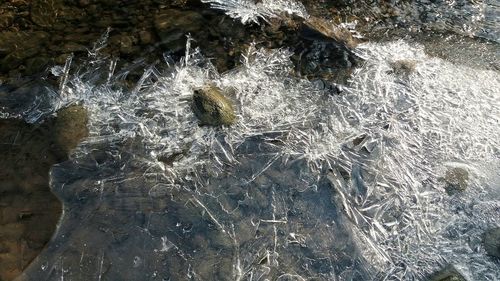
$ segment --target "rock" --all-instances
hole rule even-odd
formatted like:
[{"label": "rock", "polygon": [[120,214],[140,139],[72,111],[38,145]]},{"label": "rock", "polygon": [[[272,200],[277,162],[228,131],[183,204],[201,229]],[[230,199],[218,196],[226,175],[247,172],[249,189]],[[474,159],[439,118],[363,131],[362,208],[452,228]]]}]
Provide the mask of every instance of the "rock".
[{"label": "rock", "polygon": [[136,39],[132,36],[123,35],[120,37],[119,44],[120,52],[123,54],[129,54],[133,52],[134,51],[134,47],[133,49]]},{"label": "rock", "polygon": [[31,20],[36,24],[42,27],[51,27],[56,21],[61,12],[63,5],[62,0],[37,0],[32,2],[31,9]]},{"label": "rock", "polygon": [[68,153],[77,146],[80,141],[88,135],[88,127],[87,129],[88,115],[87,111],[82,105],[75,105],[62,109],[57,112],[57,117],[54,130],[55,130],[55,142],[60,149],[65,153]]},{"label": "rock", "polygon": [[84,52],[87,50],[86,47],[80,44],[72,42],[67,42],[69,43],[64,44],[62,48],[62,52],[67,53],[80,52]]},{"label": "rock", "polygon": [[330,39],[343,44],[347,47],[352,49],[357,46],[357,42],[352,35],[350,31],[345,28],[331,23],[323,19],[315,17],[311,17],[304,21],[301,30],[303,36],[315,40],[326,40]]},{"label": "rock", "polygon": [[12,23],[14,19],[14,13],[10,11],[1,11],[0,9],[0,29],[4,29],[10,26]]},{"label": "rock", "polygon": [[429,279],[429,281],[467,281],[463,275],[452,265],[450,264],[445,267],[439,271],[433,274]]},{"label": "rock", "polygon": [[413,60],[397,60],[389,63],[392,69],[392,72],[398,75],[409,75],[415,71],[416,66],[417,62]]},{"label": "rock", "polygon": [[219,89],[214,86],[208,86],[194,91],[192,107],[195,114],[200,121],[200,125],[210,125],[214,126],[231,125],[235,123],[236,117],[233,106],[230,100],[223,95]]},{"label": "rock", "polygon": [[488,255],[492,256],[493,257],[500,258],[500,227],[496,227],[488,230],[484,233],[483,240],[484,247]]},{"label": "rock", "polygon": [[30,57],[34,54],[38,53],[41,47],[45,46],[48,41],[50,37],[48,33],[42,31],[28,32],[14,32],[8,31],[0,33],[0,54],[6,54],[17,52],[18,56],[22,59]]},{"label": "rock", "polygon": [[[357,45],[357,41],[352,36],[349,30],[324,19],[313,17],[307,19],[299,19],[295,20],[295,24],[287,24],[285,44],[294,46],[295,54],[292,58],[292,60],[296,66],[297,73],[309,79],[324,79],[332,81],[342,84],[346,82],[351,74],[353,67],[355,67],[361,59],[355,55],[351,49]],[[293,25],[298,25],[298,32],[294,30]],[[291,35],[296,32],[295,36]]]},{"label": "rock", "polygon": [[54,60],[56,64],[63,65],[65,64],[67,60],[70,55],[71,54],[63,54],[59,55],[59,56],[54,59],[56,60]]},{"label": "rock", "polygon": [[156,32],[162,43],[166,47],[172,52],[176,52],[185,48],[186,34],[199,32],[203,27],[203,17],[198,13],[191,11],[184,11],[172,9],[168,9],[160,12],[155,16],[154,24]]},{"label": "rock", "polygon": [[49,58],[41,56],[37,56],[28,60],[26,63],[26,67],[25,74],[30,75],[31,75],[44,71],[46,66],[49,64],[50,60]]},{"label": "rock", "polygon": [[153,40],[152,35],[149,31],[143,30],[139,32],[139,36],[141,44],[146,45],[150,44],[152,41]]},{"label": "rock", "polygon": [[445,184],[445,189],[449,195],[455,194],[456,193],[465,191],[468,185],[469,174],[467,170],[463,168],[458,167],[454,167],[447,170],[444,178]]}]

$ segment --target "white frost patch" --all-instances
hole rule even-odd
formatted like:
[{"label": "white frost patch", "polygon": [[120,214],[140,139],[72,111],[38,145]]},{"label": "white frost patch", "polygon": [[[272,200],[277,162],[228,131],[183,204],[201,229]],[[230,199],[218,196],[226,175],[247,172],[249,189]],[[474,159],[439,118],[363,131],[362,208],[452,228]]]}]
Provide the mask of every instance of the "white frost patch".
[{"label": "white frost patch", "polygon": [[[498,277],[497,267],[492,260],[485,257],[481,245],[481,235],[486,228],[500,225],[500,202],[498,196],[492,196],[499,187],[500,147],[499,129],[500,119],[500,77],[499,72],[480,70],[452,64],[436,58],[428,57],[420,46],[410,46],[402,41],[382,44],[372,43],[361,45],[357,50],[358,54],[366,59],[364,66],[355,73],[348,94],[338,98],[338,103],[345,108],[344,114],[355,116],[355,126],[376,144],[376,148],[364,162],[348,155],[347,160],[351,169],[351,183],[339,184],[338,191],[343,197],[347,214],[366,248],[367,256],[392,280],[423,279],[426,274],[434,270],[438,261],[453,262],[467,269],[473,280],[493,280]],[[449,197],[444,191],[442,178],[447,167],[466,167],[469,172],[469,186],[464,194]],[[415,71],[409,75],[392,73],[391,63],[400,60],[410,60],[416,62]],[[342,182],[342,177],[333,175],[334,180]]]},{"label": "white frost patch", "polygon": [[303,18],[307,18],[308,16],[306,9],[301,2],[290,0],[264,0],[260,1],[248,0],[201,0],[205,3],[210,3],[212,8],[224,10],[229,16],[236,19],[240,19],[243,24],[254,22],[255,23],[259,23],[259,19],[268,20],[266,19],[278,17],[282,13],[286,13],[290,15],[296,15]]}]

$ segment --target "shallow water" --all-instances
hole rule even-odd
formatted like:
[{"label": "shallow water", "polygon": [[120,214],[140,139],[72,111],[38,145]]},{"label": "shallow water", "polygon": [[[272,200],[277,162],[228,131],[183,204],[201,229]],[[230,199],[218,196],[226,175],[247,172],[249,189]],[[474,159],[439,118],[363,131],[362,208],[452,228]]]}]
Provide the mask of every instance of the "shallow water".
[{"label": "shallow water", "polygon": [[[52,68],[51,73],[62,78],[58,93],[49,91],[16,111],[2,111],[5,117],[19,116],[33,123],[69,104],[80,103],[89,111],[89,134],[65,162],[53,166],[50,175],[51,190],[64,204],[63,215],[53,240],[21,277],[30,280],[420,280],[451,262],[470,280],[500,280],[499,261],[487,256],[481,242],[483,231],[500,224],[500,160],[499,141],[500,105],[497,43],[428,32],[409,38],[400,36],[359,45],[354,51],[363,61],[340,91],[332,92],[325,80],[308,81],[293,75],[292,52],[285,48],[272,50],[250,46],[242,58],[240,66],[226,73],[219,73],[188,38],[185,58],[176,62],[168,58],[165,63],[153,65],[137,64],[125,69],[115,69],[116,61],[102,58],[95,48],[85,64],[73,64],[70,58],[65,65]],[[212,83],[223,89],[236,106],[238,121],[234,126],[220,128],[200,127],[191,109],[190,100],[193,89]],[[462,193],[447,195],[446,171],[458,167],[468,171],[467,190]],[[473,34],[493,40],[498,30],[494,20],[484,30]],[[124,80],[134,68],[145,69],[143,77],[132,86]],[[276,14],[262,10],[252,12],[246,21],[258,21]],[[472,7],[489,15],[496,4],[480,4]],[[398,68],[400,61],[411,63],[410,69]],[[452,13],[463,6],[450,3]],[[459,19],[450,16],[454,26],[461,24]],[[227,1],[232,10],[239,1]],[[237,11],[229,14],[245,20]],[[167,163],[157,159],[176,159]],[[446,25],[446,31],[457,31]],[[439,42],[447,37],[449,44]]]}]

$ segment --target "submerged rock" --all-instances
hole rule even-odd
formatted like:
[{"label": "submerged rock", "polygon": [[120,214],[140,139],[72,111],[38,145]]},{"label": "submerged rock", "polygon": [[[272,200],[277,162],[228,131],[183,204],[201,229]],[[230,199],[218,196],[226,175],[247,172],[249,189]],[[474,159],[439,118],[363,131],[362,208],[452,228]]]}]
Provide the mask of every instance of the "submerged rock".
[{"label": "submerged rock", "polygon": [[176,52],[185,49],[186,34],[196,33],[203,29],[203,17],[199,13],[191,11],[184,11],[173,9],[168,9],[158,12],[154,19],[154,25],[157,35],[160,39],[162,45],[172,52]]},{"label": "submerged rock", "polygon": [[194,91],[192,107],[195,114],[200,121],[200,125],[210,125],[214,126],[231,125],[235,123],[236,117],[233,106],[230,100],[221,93],[221,90],[214,86],[208,86]]},{"label": "submerged rock", "polygon": [[451,195],[456,193],[465,191],[468,185],[469,175],[468,171],[466,169],[458,167],[454,167],[447,170],[444,178],[445,184],[445,189],[447,193]]},{"label": "submerged rock", "polygon": [[496,227],[488,230],[484,233],[483,241],[484,247],[488,255],[492,256],[493,257],[500,258],[500,227]]},{"label": "submerged rock", "polygon": [[31,6],[31,20],[36,24],[42,27],[49,27],[53,25],[56,21],[61,12],[63,5],[63,0],[39,0],[33,2]]},{"label": "submerged rock", "polygon": [[77,146],[82,139],[88,135],[88,130],[87,126],[88,116],[87,110],[81,105],[74,105],[69,107],[68,107],[61,110],[57,113],[57,117],[55,125],[55,143],[64,153],[68,153]]},{"label": "submerged rock", "polygon": [[433,274],[429,279],[429,281],[467,281],[467,280],[455,267],[455,266],[450,264],[439,271]]}]

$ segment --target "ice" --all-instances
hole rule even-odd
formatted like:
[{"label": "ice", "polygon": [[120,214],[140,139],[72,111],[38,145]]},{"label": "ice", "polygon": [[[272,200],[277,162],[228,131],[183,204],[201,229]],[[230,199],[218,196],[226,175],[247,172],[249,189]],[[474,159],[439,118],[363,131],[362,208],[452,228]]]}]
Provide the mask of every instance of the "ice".
[{"label": "ice", "polygon": [[[70,161],[55,166],[51,172],[52,188],[65,204],[65,214],[55,238],[39,259],[49,270],[40,271],[37,262],[25,274],[49,280],[72,277],[86,280],[136,278],[157,276],[180,280],[306,280],[313,277],[322,280],[421,280],[446,262],[457,264],[473,281],[500,278],[495,262],[487,257],[481,246],[481,233],[488,228],[500,224],[498,183],[500,178],[498,125],[500,120],[500,75],[496,71],[475,69],[428,56],[421,46],[403,41],[361,44],[355,51],[364,61],[341,94],[332,94],[319,89],[311,82],[292,75],[291,50],[250,47],[238,67],[221,75],[188,38],[186,56],[175,64],[145,65],[139,62],[116,72],[116,61],[103,59],[93,53],[86,65],[76,66],[69,59],[66,66],[54,69],[53,73],[61,75],[61,98],[53,105],[57,108],[80,102],[88,109],[90,136],[72,153]],[[234,126],[220,128],[200,127],[191,109],[191,96],[194,89],[208,83],[216,84],[234,102],[238,119]],[[443,178],[450,167],[463,167],[469,172],[468,189],[463,193],[450,196],[445,191]],[[135,69],[143,69],[144,76],[132,87],[125,85],[124,78]],[[395,65],[402,60],[415,65],[414,70],[396,71]],[[181,156],[171,163],[159,161],[161,155]]]},{"label": "ice", "polygon": [[228,16],[236,19],[240,19],[243,24],[252,23],[257,23],[258,25],[260,19],[267,21],[268,19],[278,17],[282,12],[290,15],[294,15],[305,18],[308,17],[307,11],[301,2],[290,0],[265,0],[261,1],[249,0],[201,0],[205,3],[210,3],[212,8],[224,10]]}]

